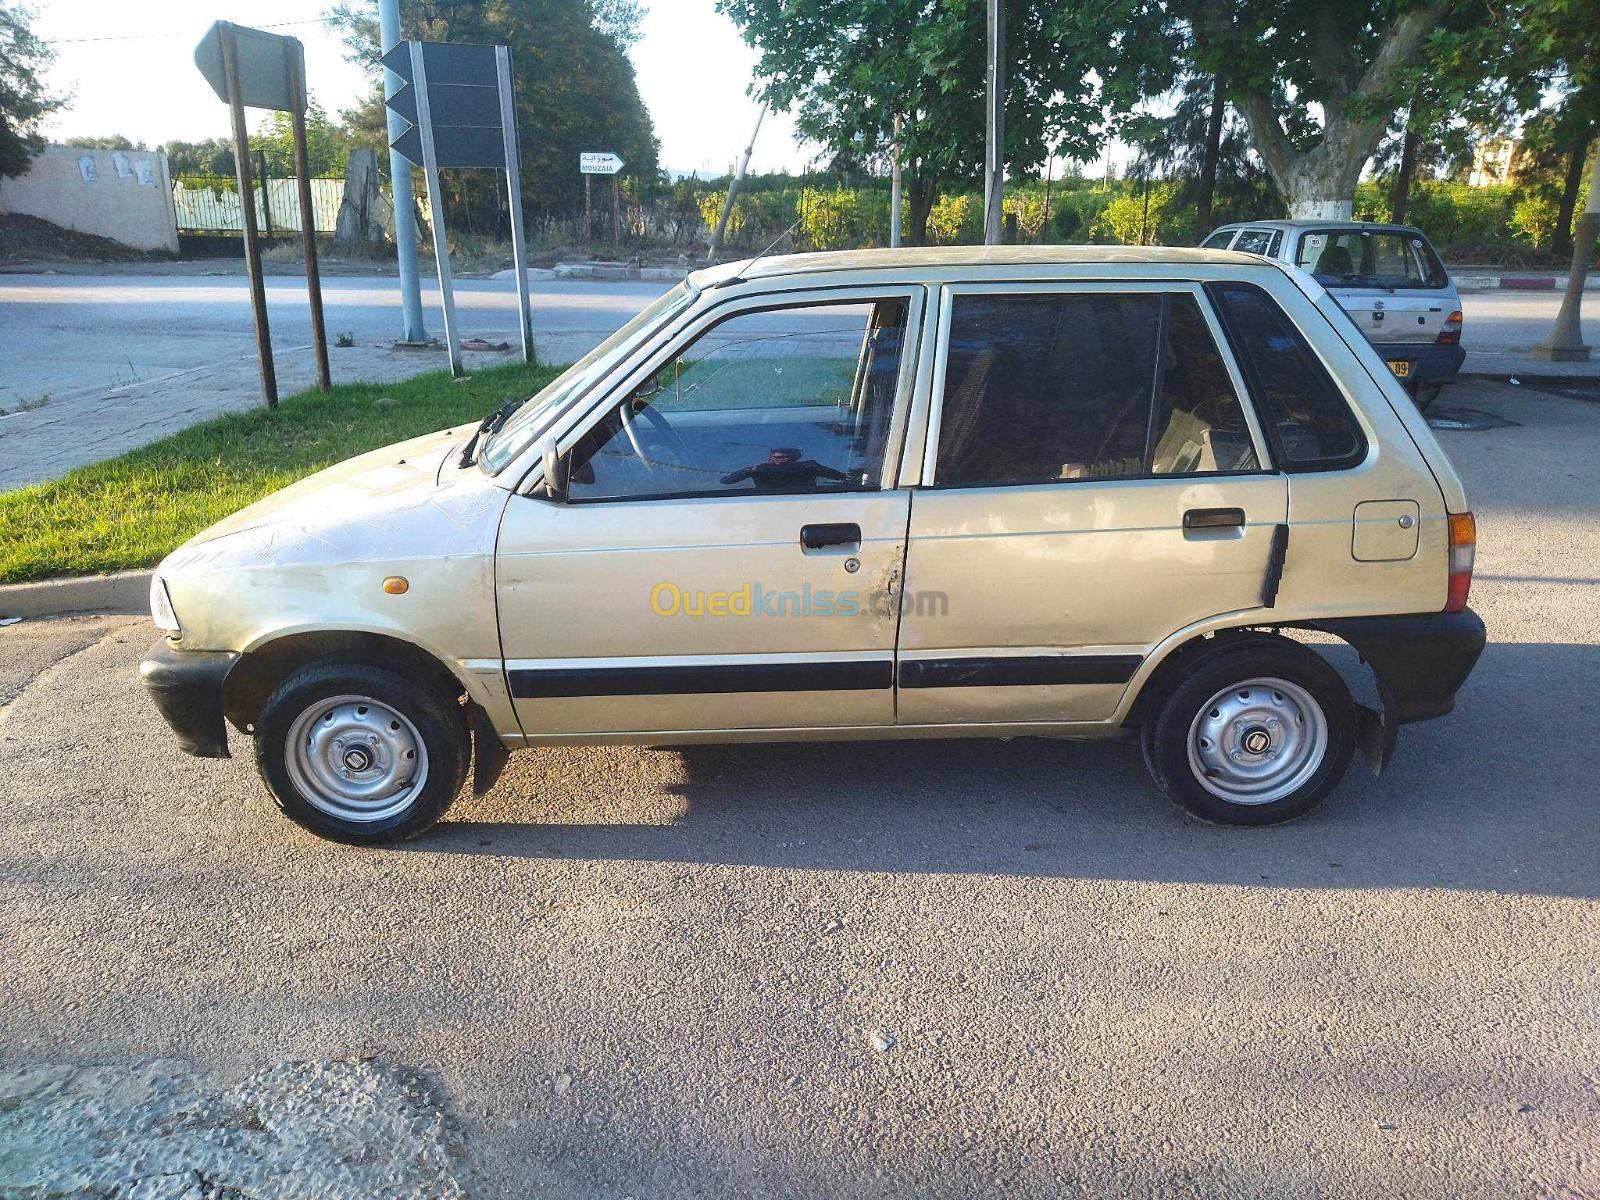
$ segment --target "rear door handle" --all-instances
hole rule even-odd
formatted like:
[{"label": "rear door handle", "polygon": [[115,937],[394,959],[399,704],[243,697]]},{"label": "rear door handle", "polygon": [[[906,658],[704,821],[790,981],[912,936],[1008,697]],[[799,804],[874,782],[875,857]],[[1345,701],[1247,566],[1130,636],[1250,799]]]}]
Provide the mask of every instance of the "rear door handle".
[{"label": "rear door handle", "polygon": [[861,541],[861,530],[859,525],[854,523],[836,523],[832,524],[807,524],[800,529],[800,542],[803,550],[815,550],[833,546],[859,545]]},{"label": "rear door handle", "polygon": [[1239,528],[1245,525],[1245,514],[1242,508],[1201,508],[1186,510],[1183,517],[1183,529],[1188,530],[1216,529],[1225,528]]}]

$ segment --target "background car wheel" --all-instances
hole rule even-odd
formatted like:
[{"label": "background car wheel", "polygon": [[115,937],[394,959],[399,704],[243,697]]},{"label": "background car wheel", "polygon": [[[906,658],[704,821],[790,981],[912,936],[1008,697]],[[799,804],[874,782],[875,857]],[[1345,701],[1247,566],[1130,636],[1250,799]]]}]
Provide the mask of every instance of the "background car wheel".
[{"label": "background car wheel", "polygon": [[1419,384],[1411,392],[1413,400],[1419,411],[1425,411],[1438,397],[1442,393],[1444,385],[1435,383],[1433,384]]},{"label": "background car wheel", "polygon": [[462,787],[470,758],[470,731],[461,704],[429,687],[382,668],[359,664],[319,663],[298,670],[271,694],[256,724],[255,748],[258,770],[283,813],[318,836],[354,844],[379,844],[414,837],[439,821]]},{"label": "background car wheel", "polygon": [[1313,652],[1285,638],[1255,637],[1201,658],[1165,698],[1148,742],[1147,762],[1166,795],[1187,812],[1209,822],[1237,825],[1271,825],[1298,818],[1321,802],[1345,774],[1355,746],[1355,710],[1349,691],[1337,673]]}]

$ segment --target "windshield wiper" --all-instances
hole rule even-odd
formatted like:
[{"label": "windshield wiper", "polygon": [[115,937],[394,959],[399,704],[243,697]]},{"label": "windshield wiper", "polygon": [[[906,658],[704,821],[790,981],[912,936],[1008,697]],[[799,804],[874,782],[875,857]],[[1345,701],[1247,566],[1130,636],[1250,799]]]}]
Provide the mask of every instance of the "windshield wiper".
[{"label": "windshield wiper", "polygon": [[498,432],[513,413],[526,401],[527,397],[518,397],[507,401],[485,417],[463,448],[458,460],[458,467],[465,468],[474,461],[474,453],[482,437],[486,434],[492,435]]}]

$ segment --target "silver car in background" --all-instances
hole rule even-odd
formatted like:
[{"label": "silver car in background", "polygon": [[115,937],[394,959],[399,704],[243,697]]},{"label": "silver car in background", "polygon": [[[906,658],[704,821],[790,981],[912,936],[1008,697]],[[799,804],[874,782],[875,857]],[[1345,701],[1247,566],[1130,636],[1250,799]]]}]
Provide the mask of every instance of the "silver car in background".
[{"label": "silver car in background", "polygon": [[1334,297],[1383,356],[1391,371],[1401,380],[1419,407],[1425,409],[1458,374],[1466,353],[1461,346],[1462,314],[1458,291],[1424,233],[1412,226],[1359,222],[1271,220],[1228,224],[1212,232],[1202,244],[1205,249],[1226,249],[1257,254],[1300,267],[1313,275]]}]

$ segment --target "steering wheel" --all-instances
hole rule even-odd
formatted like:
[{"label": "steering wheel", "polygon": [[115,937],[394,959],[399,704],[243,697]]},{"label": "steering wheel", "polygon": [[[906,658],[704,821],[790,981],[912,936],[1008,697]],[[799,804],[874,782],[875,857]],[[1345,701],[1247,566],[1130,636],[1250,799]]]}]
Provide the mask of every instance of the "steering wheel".
[{"label": "steering wheel", "polygon": [[[680,435],[671,426],[665,415],[653,406],[648,404],[636,412],[630,402],[620,408],[623,430],[638,461],[653,475],[658,475],[662,467],[691,468],[691,455]],[[635,417],[642,417],[645,423],[651,425],[656,436],[652,439],[647,432],[643,437]],[[647,445],[656,450],[655,443],[666,450],[670,460],[662,461],[647,449]]]}]

